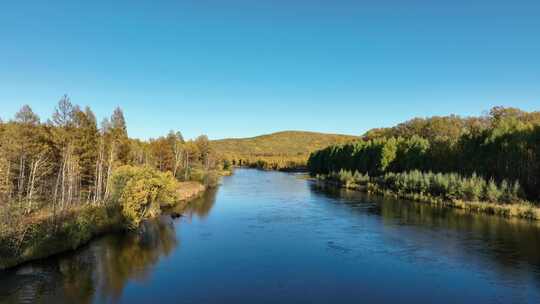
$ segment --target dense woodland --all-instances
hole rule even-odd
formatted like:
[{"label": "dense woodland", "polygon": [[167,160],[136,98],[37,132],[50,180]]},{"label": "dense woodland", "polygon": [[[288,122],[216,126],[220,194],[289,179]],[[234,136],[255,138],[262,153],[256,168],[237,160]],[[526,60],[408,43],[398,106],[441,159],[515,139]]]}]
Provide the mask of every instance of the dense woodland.
[{"label": "dense woodland", "polygon": [[125,116],[120,108],[116,108],[110,117],[98,124],[96,117],[90,108],[82,108],[72,103],[65,95],[58,103],[50,119],[43,121],[25,104],[14,118],[0,124],[0,269],[27,260],[44,256],[79,246],[98,234],[118,229],[137,229],[141,221],[159,215],[164,208],[170,208],[185,200],[186,193],[199,192],[205,187],[197,183],[180,183],[188,180],[201,182],[207,186],[215,185],[224,163],[213,150],[207,137],[202,135],[194,140],[184,140],[180,132],[171,131],[167,135],[146,141],[128,138]]},{"label": "dense woodland", "polygon": [[217,167],[219,160],[212,151],[207,136],[201,136],[195,140],[185,141],[180,133],[172,131],[165,136],[147,141],[132,139],[128,137],[125,118],[121,109],[117,107],[110,118],[104,120],[98,125],[94,113],[87,107],[83,109],[71,103],[68,97],[64,95],[55,109],[51,119],[43,121],[25,104],[12,120],[0,123],[0,205],[11,203],[19,203],[25,205],[29,210],[42,203],[50,203],[61,209],[74,205],[107,200],[111,192],[109,180],[115,169],[123,165],[150,166],[163,172],[168,171],[178,179],[194,179],[201,169],[211,169]]},{"label": "dense woodland", "polygon": [[211,141],[212,146],[232,165],[237,166],[252,167],[271,170],[290,170],[305,169],[310,153],[328,146],[352,141],[359,138],[354,136],[296,131],[285,131],[276,133],[249,138],[235,139],[226,139]]},{"label": "dense woodland", "polygon": [[[327,174],[343,170],[352,173],[367,174],[372,177],[381,176],[395,180],[397,176],[391,177],[393,173],[408,173],[399,177],[408,176],[409,180],[413,176],[424,181],[431,172],[448,174],[439,176],[448,184],[451,174],[455,172],[466,188],[466,181],[473,177],[477,181],[479,176],[483,181],[479,182],[480,191],[496,186],[501,192],[518,193],[525,198],[536,201],[540,200],[540,112],[527,112],[513,108],[495,107],[483,116],[463,118],[455,115],[443,117],[416,118],[391,128],[375,129],[368,132],[359,140],[353,143],[331,146],[312,154],[308,162],[310,173],[315,174]],[[414,171],[418,173],[409,174]]]}]

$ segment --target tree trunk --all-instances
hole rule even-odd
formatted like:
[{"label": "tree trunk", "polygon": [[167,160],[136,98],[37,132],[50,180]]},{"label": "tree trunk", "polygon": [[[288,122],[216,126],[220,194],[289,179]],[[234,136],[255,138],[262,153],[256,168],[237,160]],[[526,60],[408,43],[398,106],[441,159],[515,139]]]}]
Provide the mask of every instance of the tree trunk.
[{"label": "tree trunk", "polygon": [[189,153],[190,152],[186,151],[186,160],[185,158],[186,164],[184,170],[185,168],[185,175],[184,180],[187,181],[188,179],[189,163]]},{"label": "tree trunk", "polygon": [[22,155],[21,153],[19,164],[19,170],[18,187],[17,192],[18,190],[18,197],[20,203],[22,200],[24,190],[25,178],[25,161],[26,161],[24,153]]},{"label": "tree trunk", "polygon": [[105,181],[105,194],[104,199],[107,200],[109,196],[110,192],[109,181],[112,174],[113,165],[114,161],[114,142],[111,146],[111,147],[108,164],[106,180]]}]

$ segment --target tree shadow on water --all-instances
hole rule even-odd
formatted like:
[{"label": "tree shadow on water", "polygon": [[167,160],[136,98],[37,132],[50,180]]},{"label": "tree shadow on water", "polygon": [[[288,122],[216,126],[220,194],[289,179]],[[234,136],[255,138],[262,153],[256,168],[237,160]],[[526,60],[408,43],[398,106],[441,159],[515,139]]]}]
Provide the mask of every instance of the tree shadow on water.
[{"label": "tree shadow on water", "polygon": [[0,303],[73,303],[116,302],[121,298],[123,291],[129,282],[144,282],[152,272],[153,268],[161,258],[169,255],[179,244],[177,240],[173,223],[169,216],[162,216],[161,218],[146,222],[139,231],[105,236],[76,251],[25,265],[0,274]]},{"label": "tree shadow on water", "polygon": [[[492,270],[500,277],[506,279],[514,278],[517,282],[530,275],[535,278],[533,283],[540,288],[540,223],[536,222],[513,218],[509,219],[491,215],[472,213],[462,210],[373,195],[368,195],[361,192],[328,187],[313,182],[310,187],[313,194],[322,198],[329,202],[335,202],[337,208],[348,208],[352,214],[378,216],[377,222],[384,226],[393,228],[385,230],[382,236],[393,242],[409,242],[428,249],[435,253],[452,255],[457,260],[467,264],[473,263],[482,265]],[[443,248],[453,248],[450,252]]]}]

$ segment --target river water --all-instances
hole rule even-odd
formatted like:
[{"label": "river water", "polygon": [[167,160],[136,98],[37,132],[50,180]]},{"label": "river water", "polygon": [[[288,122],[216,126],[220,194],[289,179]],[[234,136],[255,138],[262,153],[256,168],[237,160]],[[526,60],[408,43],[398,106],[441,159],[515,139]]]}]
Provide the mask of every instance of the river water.
[{"label": "river water", "polygon": [[105,236],[76,251],[29,264],[0,273],[0,303],[355,303],[540,303],[540,228],[537,224],[482,215],[475,215],[413,203],[379,198],[342,190],[323,189],[297,174],[238,169],[233,176],[223,178],[221,186],[193,203],[183,217],[176,219],[165,216],[144,226],[144,231],[136,234],[121,234]]}]

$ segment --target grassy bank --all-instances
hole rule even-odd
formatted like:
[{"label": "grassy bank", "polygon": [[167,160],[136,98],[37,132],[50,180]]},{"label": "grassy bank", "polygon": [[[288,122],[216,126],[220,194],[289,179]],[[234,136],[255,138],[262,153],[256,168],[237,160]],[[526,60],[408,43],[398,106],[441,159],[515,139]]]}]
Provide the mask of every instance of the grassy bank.
[{"label": "grassy bank", "polygon": [[125,228],[124,221],[119,206],[107,206],[103,205],[95,206],[90,205],[71,209],[67,211],[56,214],[51,210],[43,210],[29,215],[20,214],[18,210],[3,210],[3,219],[0,234],[0,269],[8,268],[28,261],[47,257],[62,252],[75,249],[86,243],[93,238],[104,233],[119,231]]},{"label": "grassy bank", "polygon": [[436,174],[429,172],[425,173],[418,171],[399,173],[388,173],[382,176],[373,177],[355,172],[342,170],[325,175],[317,175],[317,181],[348,189],[426,203],[434,205],[455,208],[471,212],[477,212],[507,217],[514,217],[540,221],[540,208],[536,205],[521,198],[521,191],[518,183],[509,184],[506,180],[498,184],[492,180],[487,181],[477,176],[465,177],[455,174]]},{"label": "grassy bank", "polygon": [[96,204],[77,205],[64,210],[57,210],[51,209],[50,204],[30,213],[24,208],[13,205],[9,208],[0,209],[0,269],[12,267],[25,262],[42,258],[66,251],[75,249],[85,244],[94,238],[102,234],[137,228],[141,221],[159,215],[161,211],[173,207],[182,209],[190,201],[200,196],[207,189],[203,184],[194,181],[186,182],[178,182],[170,176],[147,168],[137,168],[127,166],[118,170],[113,178],[113,183],[115,187],[110,200]]}]

